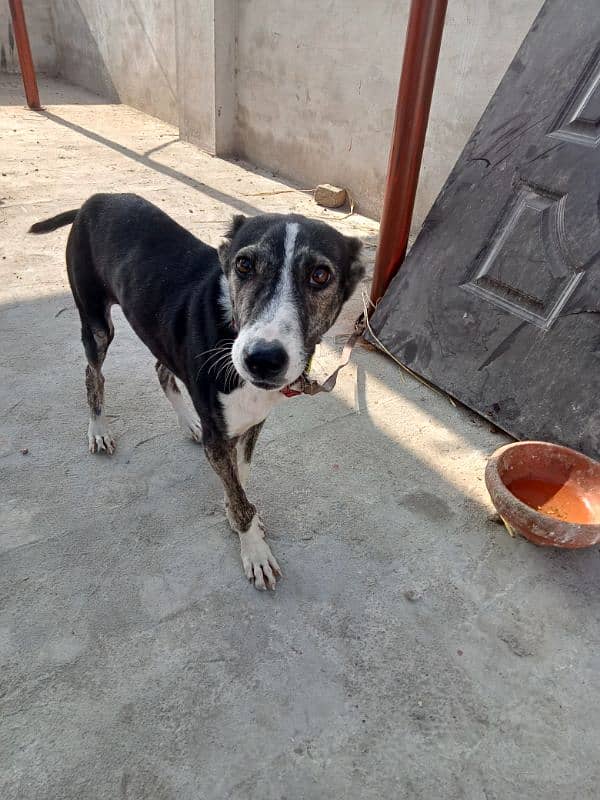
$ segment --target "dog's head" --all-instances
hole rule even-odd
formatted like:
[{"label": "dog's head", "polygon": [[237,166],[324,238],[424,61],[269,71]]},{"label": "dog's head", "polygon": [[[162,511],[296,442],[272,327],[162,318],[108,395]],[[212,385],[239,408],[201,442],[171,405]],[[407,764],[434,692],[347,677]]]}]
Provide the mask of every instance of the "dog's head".
[{"label": "dog's head", "polygon": [[360,260],[361,242],[357,239],[344,236],[326,224],[296,215],[263,215],[251,218],[236,216],[218,251],[231,301],[233,320],[238,331],[232,350],[233,364],[242,378],[261,388],[271,390],[279,389],[296,380],[304,370],[320,339],[335,321],[344,303],[350,296],[364,273],[364,266]]}]

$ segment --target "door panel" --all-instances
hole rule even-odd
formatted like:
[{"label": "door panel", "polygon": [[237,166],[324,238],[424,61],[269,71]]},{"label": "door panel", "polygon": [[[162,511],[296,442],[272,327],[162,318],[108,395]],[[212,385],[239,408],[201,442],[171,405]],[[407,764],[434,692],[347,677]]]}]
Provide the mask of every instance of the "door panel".
[{"label": "door panel", "polygon": [[597,0],[547,0],[430,212],[411,251],[372,318],[373,329],[386,347],[408,366],[517,437],[548,439],[565,443],[600,457],[600,221],[600,7]]}]

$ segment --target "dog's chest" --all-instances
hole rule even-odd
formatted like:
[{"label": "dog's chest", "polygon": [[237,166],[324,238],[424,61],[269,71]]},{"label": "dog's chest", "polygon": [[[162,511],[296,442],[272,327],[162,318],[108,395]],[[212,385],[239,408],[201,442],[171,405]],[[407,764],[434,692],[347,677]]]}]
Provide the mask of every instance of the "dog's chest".
[{"label": "dog's chest", "polygon": [[229,437],[239,436],[265,419],[273,407],[286,398],[281,392],[261,390],[249,384],[245,384],[228,394],[219,394],[219,399],[223,408],[223,414],[227,429],[227,433]]}]

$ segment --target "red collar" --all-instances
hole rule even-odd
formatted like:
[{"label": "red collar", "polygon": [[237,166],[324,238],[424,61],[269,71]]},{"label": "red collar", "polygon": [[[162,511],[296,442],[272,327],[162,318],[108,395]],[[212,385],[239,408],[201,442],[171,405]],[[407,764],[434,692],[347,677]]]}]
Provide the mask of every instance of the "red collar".
[{"label": "red collar", "polygon": [[294,397],[302,394],[302,392],[297,390],[292,389],[289,385],[280,390],[280,392],[288,398]]},{"label": "red collar", "polygon": [[[304,371],[295,381],[281,389],[280,392],[288,398],[294,397],[306,393],[305,390],[307,383],[311,383],[308,377],[312,363],[312,357],[311,357],[305,367]],[[295,386],[299,388],[291,388]]]}]

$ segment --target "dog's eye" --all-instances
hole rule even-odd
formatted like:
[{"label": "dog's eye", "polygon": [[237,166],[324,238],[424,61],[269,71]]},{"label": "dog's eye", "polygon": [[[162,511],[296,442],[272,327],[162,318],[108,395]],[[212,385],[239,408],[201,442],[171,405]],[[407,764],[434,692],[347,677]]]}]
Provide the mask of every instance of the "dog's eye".
[{"label": "dog's eye", "polygon": [[312,272],[310,276],[310,284],[315,287],[322,288],[328,284],[331,278],[331,271],[326,266],[320,266],[315,268]]},{"label": "dog's eye", "polygon": [[236,262],[236,270],[240,276],[245,276],[252,272],[253,267],[252,262],[250,258],[244,257],[240,257]]}]

